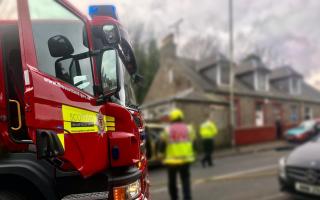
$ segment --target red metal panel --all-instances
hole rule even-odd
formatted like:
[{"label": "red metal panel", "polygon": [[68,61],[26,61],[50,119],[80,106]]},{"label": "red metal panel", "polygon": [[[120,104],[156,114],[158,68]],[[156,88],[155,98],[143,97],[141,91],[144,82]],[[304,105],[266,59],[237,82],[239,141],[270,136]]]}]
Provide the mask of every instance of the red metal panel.
[{"label": "red metal panel", "polygon": [[27,65],[29,65],[34,67],[38,66],[37,65],[36,53],[33,38],[32,26],[29,13],[28,1],[26,0],[19,0],[17,1],[18,9],[18,14],[19,12],[18,21],[19,28],[20,42],[21,52],[22,64],[24,69],[27,69]]},{"label": "red metal panel", "polygon": [[275,127],[273,126],[268,126],[264,127],[260,127],[244,128],[237,129],[235,132],[236,140],[236,144],[239,145],[244,145],[255,144],[265,142],[272,141],[276,139],[276,134]]}]

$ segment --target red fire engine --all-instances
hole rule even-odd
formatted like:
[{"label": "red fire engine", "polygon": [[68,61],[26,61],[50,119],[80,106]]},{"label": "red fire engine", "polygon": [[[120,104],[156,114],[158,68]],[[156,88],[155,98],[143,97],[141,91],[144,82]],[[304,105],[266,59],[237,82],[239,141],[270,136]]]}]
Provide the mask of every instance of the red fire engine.
[{"label": "red fire engine", "polygon": [[40,0],[12,0],[0,3],[2,13],[0,13],[0,159],[0,200],[53,199],[149,199],[144,142],[144,126],[138,109],[126,100],[129,91],[126,86],[126,76],[136,77],[137,68],[132,50],[123,28],[113,16],[96,16],[90,19],[66,1]]}]

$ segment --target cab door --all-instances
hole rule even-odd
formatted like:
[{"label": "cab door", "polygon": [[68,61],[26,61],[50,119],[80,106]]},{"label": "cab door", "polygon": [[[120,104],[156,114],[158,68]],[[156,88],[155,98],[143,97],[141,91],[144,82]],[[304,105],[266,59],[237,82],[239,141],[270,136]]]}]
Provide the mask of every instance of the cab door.
[{"label": "cab door", "polygon": [[[54,157],[62,162],[62,168],[72,168],[78,170],[85,178],[105,169],[108,165],[108,157],[107,138],[103,121],[104,116],[100,113],[100,107],[93,105],[94,99],[94,73],[91,58],[83,57],[77,60],[70,58],[66,59],[53,53],[49,48],[50,40],[59,40],[65,37],[71,45],[70,51],[75,55],[89,51],[87,44],[86,21],[78,14],[65,7],[60,2],[49,0],[18,0],[19,27],[22,62],[24,72],[25,86],[25,117],[30,136],[37,145],[38,157],[43,158]],[[42,151],[48,144],[50,148],[56,148],[54,152],[60,152],[59,155],[47,155]]]}]

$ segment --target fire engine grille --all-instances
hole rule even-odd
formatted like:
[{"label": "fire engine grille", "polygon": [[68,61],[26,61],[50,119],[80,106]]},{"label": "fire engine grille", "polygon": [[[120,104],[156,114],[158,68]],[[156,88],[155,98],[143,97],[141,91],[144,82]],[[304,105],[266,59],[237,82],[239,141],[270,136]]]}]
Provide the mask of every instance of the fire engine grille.
[{"label": "fire engine grille", "polygon": [[108,192],[98,192],[96,193],[89,193],[75,194],[69,195],[63,198],[62,200],[107,200],[108,198]]},{"label": "fire engine grille", "polygon": [[292,180],[297,181],[314,184],[320,184],[320,170],[305,168],[291,167],[287,167],[286,169],[287,177]]}]

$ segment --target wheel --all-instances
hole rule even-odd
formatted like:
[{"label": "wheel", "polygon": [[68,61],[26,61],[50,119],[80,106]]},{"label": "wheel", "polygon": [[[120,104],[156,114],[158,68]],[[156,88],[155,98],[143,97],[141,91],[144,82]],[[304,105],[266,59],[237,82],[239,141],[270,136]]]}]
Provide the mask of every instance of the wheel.
[{"label": "wheel", "polygon": [[8,191],[0,191],[0,200],[25,200],[27,199],[23,197],[20,193]]}]

